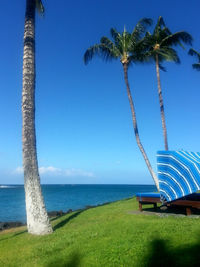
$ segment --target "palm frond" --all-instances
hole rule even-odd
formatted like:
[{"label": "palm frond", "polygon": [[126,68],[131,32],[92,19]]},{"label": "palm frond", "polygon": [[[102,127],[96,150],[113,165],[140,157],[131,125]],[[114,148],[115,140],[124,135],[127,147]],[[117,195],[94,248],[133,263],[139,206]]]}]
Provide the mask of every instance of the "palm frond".
[{"label": "palm frond", "polygon": [[110,33],[116,45],[118,45],[120,37],[120,33],[114,28],[111,28],[110,31]]},{"label": "palm frond", "polygon": [[137,42],[130,42],[130,49],[131,53],[130,57],[132,61],[144,63],[145,62],[149,62],[153,59],[149,56],[149,45],[147,40],[147,36],[151,37],[150,36],[149,33],[147,33],[144,38]]},{"label": "palm frond", "polygon": [[39,14],[42,14],[40,15],[44,14],[45,11],[44,6],[41,0],[35,0],[36,2],[36,8]]},{"label": "palm frond", "polygon": [[132,63],[136,63],[134,64],[141,63],[139,64],[144,63],[152,63],[152,57],[148,57],[143,53],[135,53],[129,56],[129,61]]},{"label": "palm frond", "polygon": [[113,39],[114,39],[115,41],[116,37],[117,39],[120,34],[115,28],[111,28],[110,31],[110,33]]},{"label": "palm frond", "polygon": [[162,26],[165,27],[166,26],[164,20],[162,16],[159,16],[158,21],[159,26],[162,27]]},{"label": "palm frond", "polygon": [[110,53],[112,53],[113,57],[117,57],[120,56],[121,53],[118,46],[115,45],[117,44],[115,44],[108,38],[104,36],[105,37],[102,37],[100,41],[102,45],[110,49]]},{"label": "palm frond", "polygon": [[188,53],[189,55],[194,56],[198,59],[199,63],[200,61],[200,53],[195,50],[192,48],[191,48]]},{"label": "palm frond", "polygon": [[146,32],[144,38],[142,39],[143,43],[146,47],[149,51],[152,47],[153,47],[157,40],[156,40],[155,36],[150,33],[151,32]]},{"label": "palm frond", "polygon": [[153,22],[152,19],[148,18],[144,18],[142,19],[138,22],[133,30],[131,35],[134,40],[137,41],[141,38],[144,33],[145,35],[145,32],[148,26],[151,26]]},{"label": "palm frond", "polygon": [[144,37],[147,38],[151,36],[152,36],[150,32],[148,31],[146,32]]},{"label": "palm frond", "polygon": [[150,18],[142,18],[141,21],[140,19],[138,23],[144,27],[147,27],[152,25],[153,24],[153,20]]},{"label": "palm frond", "polygon": [[165,27],[161,29],[160,30],[158,34],[158,37],[157,38],[159,39],[159,43],[165,38],[170,35],[172,34],[170,30],[168,29],[170,28]]},{"label": "palm frond", "polygon": [[114,53],[113,49],[108,47],[107,45],[103,44],[96,44],[87,49],[84,55],[84,63],[87,64],[91,61],[94,56],[96,55],[102,58],[103,60],[108,61],[113,59],[117,59],[117,55]]},{"label": "palm frond", "polygon": [[197,64],[192,64],[192,67],[197,70],[200,71],[200,63],[195,63]]},{"label": "palm frond", "polygon": [[180,45],[181,41],[182,42],[186,44],[192,45],[193,38],[192,37],[190,34],[184,31],[179,31],[181,32],[177,32],[173,34],[167,36],[167,37],[162,40],[161,45],[166,45],[170,46],[174,45],[177,46],[175,45]]},{"label": "palm frond", "polygon": [[159,69],[160,69],[165,72],[167,71],[165,67],[163,65],[159,64]]},{"label": "palm frond", "polygon": [[159,61],[162,62],[165,60],[166,61],[172,61],[176,63],[180,63],[180,57],[179,59],[177,52],[172,48],[168,47],[164,47],[160,49],[155,52],[157,53],[159,57]]},{"label": "palm frond", "polygon": [[172,33],[169,29],[169,28],[165,26],[162,30],[164,32],[168,35],[171,35]]},{"label": "palm frond", "polygon": [[163,18],[161,15],[158,19],[157,23],[154,29],[153,35],[158,35],[160,30],[163,28],[161,27],[165,27],[165,23]]},{"label": "palm frond", "polygon": [[114,45],[114,43],[108,38],[104,36],[103,36],[100,41],[101,43],[108,46],[109,47],[113,47]]},{"label": "palm frond", "polygon": [[122,35],[123,39],[122,37],[123,43],[123,52],[130,53],[132,47],[133,41],[131,37],[131,34],[129,32],[125,31],[124,31]]}]

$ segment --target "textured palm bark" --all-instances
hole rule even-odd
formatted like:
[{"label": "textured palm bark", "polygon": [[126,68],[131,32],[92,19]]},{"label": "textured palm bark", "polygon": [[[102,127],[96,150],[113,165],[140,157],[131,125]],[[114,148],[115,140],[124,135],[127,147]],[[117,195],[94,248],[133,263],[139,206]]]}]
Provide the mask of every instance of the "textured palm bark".
[{"label": "textured palm bark", "polygon": [[133,126],[136,139],[137,144],[142,154],[149,171],[154,181],[158,191],[159,191],[159,186],[158,179],[156,175],[153,170],[149,160],[145,151],[140,140],[137,124],[136,115],[134,106],[131,93],[130,90],[130,88],[128,80],[128,76],[127,69],[128,71],[128,66],[125,62],[123,65],[124,73],[124,77],[126,85],[128,97],[131,109],[132,115]]},{"label": "textured palm bark", "polygon": [[158,85],[158,90],[159,100],[161,116],[162,124],[163,134],[164,138],[165,150],[168,150],[168,145],[167,132],[165,118],[164,110],[164,106],[162,94],[160,79],[159,64],[158,54],[157,56],[156,54],[156,70]]},{"label": "textured palm bark", "polygon": [[28,233],[39,235],[48,234],[52,232],[52,228],[49,221],[42,194],[41,190],[39,173],[38,170],[37,154],[36,149],[35,122],[35,31],[35,0],[27,0],[26,3],[25,26],[24,33],[24,44],[23,67],[23,80],[22,103],[22,109],[23,125],[22,132],[23,154],[24,181],[25,193],[26,206],[27,222]]}]

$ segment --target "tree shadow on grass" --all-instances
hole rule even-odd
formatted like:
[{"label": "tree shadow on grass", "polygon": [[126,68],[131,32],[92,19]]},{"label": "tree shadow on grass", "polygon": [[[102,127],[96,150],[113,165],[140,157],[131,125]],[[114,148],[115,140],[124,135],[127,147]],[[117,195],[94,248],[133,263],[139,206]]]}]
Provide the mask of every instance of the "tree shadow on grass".
[{"label": "tree shadow on grass", "polygon": [[58,216],[51,218],[49,218],[50,222],[52,222],[58,219],[64,217],[62,216],[66,216],[66,214]]},{"label": "tree shadow on grass", "polygon": [[79,254],[78,253],[74,253],[67,259],[62,258],[54,260],[45,266],[48,267],[77,267],[81,266],[81,258]]},{"label": "tree shadow on grass", "polygon": [[144,258],[144,260],[142,266],[145,267],[186,267],[190,266],[191,267],[195,267],[200,266],[200,238],[194,245],[180,246],[178,248],[174,248],[170,247],[170,242],[162,239],[156,238],[149,245],[149,249],[148,253]]},{"label": "tree shadow on grass", "polygon": [[60,228],[62,227],[70,221],[75,218],[85,210],[80,210],[78,211],[77,211],[67,218],[63,220],[54,226],[53,229],[55,231]]},{"label": "tree shadow on grass", "polygon": [[29,231],[25,230],[23,231],[21,231],[14,234],[10,237],[5,238],[1,239],[0,238],[0,242],[5,240],[10,239],[25,233]]}]

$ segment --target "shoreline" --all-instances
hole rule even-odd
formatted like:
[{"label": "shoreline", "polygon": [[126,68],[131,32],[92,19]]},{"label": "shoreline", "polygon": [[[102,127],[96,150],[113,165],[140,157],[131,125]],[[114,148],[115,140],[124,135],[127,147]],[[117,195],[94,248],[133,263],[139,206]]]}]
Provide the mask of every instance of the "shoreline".
[{"label": "shoreline", "polygon": [[[51,222],[51,219],[58,218],[71,213],[76,212],[84,211],[90,209],[106,205],[116,202],[124,200],[132,199],[135,196],[131,196],[133,197],[126,198],[119,200],[107,202],[101,204],[95,205],[87,205],[83,208],[81,209],[71,210],[73,209],[68,209],[66,212],[62,210],[58,211],[51,211],[47,212],[50,220]],[[8,229],[20,227],[22,226],[26,226],[27,224],[19,221],[15,221],[1,222],[0,220],[0,232],[1,232]]]}]

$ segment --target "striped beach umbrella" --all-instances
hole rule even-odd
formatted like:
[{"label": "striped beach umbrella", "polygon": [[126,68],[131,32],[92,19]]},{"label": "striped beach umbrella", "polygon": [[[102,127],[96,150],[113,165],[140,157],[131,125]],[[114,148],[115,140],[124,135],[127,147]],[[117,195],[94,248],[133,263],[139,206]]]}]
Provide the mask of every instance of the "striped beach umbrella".
[{"label": "striped beach umbrella", "polygon": [[162,201],[166,201],[169,202],[183,197],[197,192],[200,188],[200,153],[195,152],[177,151],[157,151],[157,162],[159,185],[160,189],[160,193]]}]

